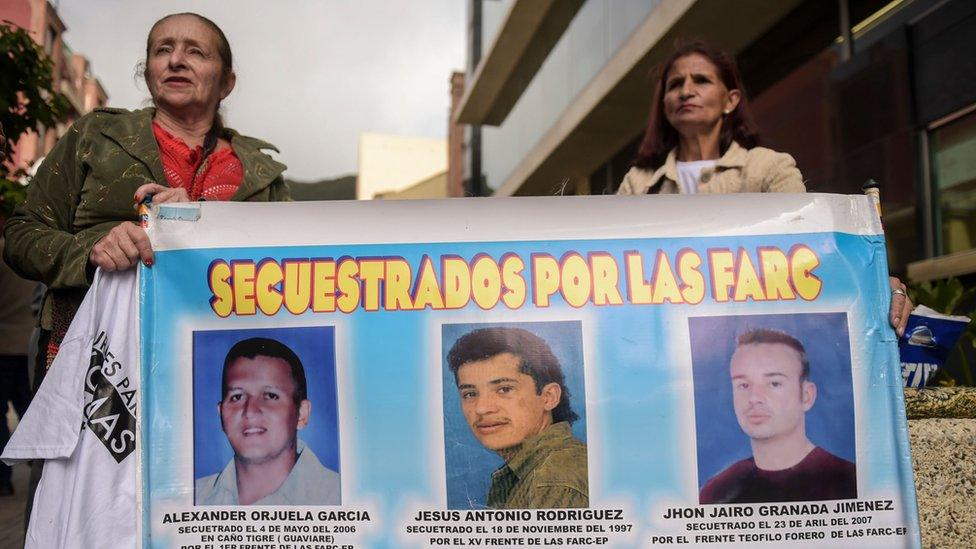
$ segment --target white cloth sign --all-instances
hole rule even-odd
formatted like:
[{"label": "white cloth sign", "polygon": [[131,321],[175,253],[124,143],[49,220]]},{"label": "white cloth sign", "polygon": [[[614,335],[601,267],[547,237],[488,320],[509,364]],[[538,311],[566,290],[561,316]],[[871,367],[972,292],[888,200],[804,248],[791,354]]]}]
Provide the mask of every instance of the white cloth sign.
[{"label": "white cloth sign", "polygon": [[120,548],[137,546],[136,418],[139,382],[136,271],[129,270],[121,273],[98,274],[68,331],[57,356],[30,407],[3,452],[2,459],[9,463],[33,459],[45,459],[43,475],[36,493],[25,548]]}]

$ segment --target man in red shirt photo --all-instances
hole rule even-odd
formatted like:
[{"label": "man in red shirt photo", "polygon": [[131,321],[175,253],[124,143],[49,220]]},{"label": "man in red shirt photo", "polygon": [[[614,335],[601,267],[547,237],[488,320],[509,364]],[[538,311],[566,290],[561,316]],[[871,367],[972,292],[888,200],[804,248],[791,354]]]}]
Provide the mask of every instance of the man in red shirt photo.
[{"label": "man in red shirt photo", "polygon": [[805,415],[816,403],[817,387],[809,378],[810,366],[805,349],[797,339],[783,331],[763,328],[748,331],[739,336],[730,364],[734,410],[741,429],[749,437],[753,456],[734,463],[707,481],[701,490],[699,499],[701,504],[797,501],[814,501],[857,498],[856,472],[854,464],[827,451],[811,442],[806,434]]}]

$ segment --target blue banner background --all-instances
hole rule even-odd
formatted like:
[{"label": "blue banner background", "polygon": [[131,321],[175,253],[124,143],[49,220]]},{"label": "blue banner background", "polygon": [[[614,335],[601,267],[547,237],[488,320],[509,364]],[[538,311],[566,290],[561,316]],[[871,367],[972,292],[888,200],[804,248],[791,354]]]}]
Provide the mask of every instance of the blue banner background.
[{"label": "blue banner background", "polygon": [[907,523],[917,524],[895,337],[886,320],[889,295],[883,237],[831,233],[793,235],[602,240],[199,249],[159,252],[153,269],[143,269],[143,382],[144,391],[143,448],[148,450],[145,469],[147,522],[155,504],[185,500],[188,481],[169,455],[180,450],[181,413],[166,396],[184,390],[177,343],[189,325],[214,323],[206,272],[214,258],[243,259],[329,257],[404,257],[416,270],[423,256],[460,255],[468,260],[481,252],[497,259],[514,252],[527,261],[532,253],[607,252],[617,259],[623,277],[623,253],[642,251],[647,276],[658,248],[672,256],[685,247],[704,255],[709,248],[747,249],[755,262],[757,246],[777,246],[784,251],[801,242],[816,251],[821,262],[815,273],[825,284],[815,302],[794,301],[714,303],[710,291],[701,305],[633,305],[572,308],[556,294],[547,310],[534,309],[530,299],[516,312],[501,305],[485,312],[472,303],[457,311],[389,311],[292,315],[283,309],[276,317],[233,317],[222,321],[229,328],[261,328],[281,323],[336,326],[339,372],[349,372],[347,384],[339,387],[340,426],[355,426],[346,436],[355,443],[355,474],[343,476],[343,501],[369,501],[385,516],[372,547],[398,547],[399,518],[413,512],[405,508],[406,502],[426,502],[430,509],[449,503],[443,489],[451,473],[433,470],[431,450],[445,448],[440,427],[450,407],[442,408],[443,387],[429,384],[431,367],[445,384],[441,325],[581,320],[587,407],[586,439],[590,449],[591,506],[598,507],[605,501],[629,501],[637,507],[631,519],[641,523],[664,502],[696,505],[697,485],[687,483],[695,449],[686,424],[676,419],[693,406],[687,327],[691,316],[841,312],[848,313],[857,416],[859,492],[865,497],[880,493],[901,493]]}]

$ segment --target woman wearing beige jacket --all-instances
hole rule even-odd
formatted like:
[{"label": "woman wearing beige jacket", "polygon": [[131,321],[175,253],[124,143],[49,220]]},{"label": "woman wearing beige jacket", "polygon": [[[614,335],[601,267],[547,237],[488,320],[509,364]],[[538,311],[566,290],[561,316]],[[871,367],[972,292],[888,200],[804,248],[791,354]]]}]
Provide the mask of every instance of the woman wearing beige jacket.
[{"label": "woman wearing beige jacket", "polygon": [[732,57],[701,42],[694,42],[679,47],[664,64],[655,90],[649,122],[632,169],[626,175],[617,194],[776,192],[805,192],[802,177],[791,156],[758,146],[758,132],[751,118],[738,70]]},{"label": "woman wearing beige jacket", "polygon": [[[700,42],[693,42],[677,48],[664,64],[654,94],[649,122],[632,168],[625,175],[617,194],[674,194],[764,192],[806,192],[802,177],[791,155],[759,147],[758,131],[751,117],[736,64],[731,56]],[[905,293],[905,284],[891,277],[892,297],[889,319],[899,336],[903,333],[912,305]]]}]

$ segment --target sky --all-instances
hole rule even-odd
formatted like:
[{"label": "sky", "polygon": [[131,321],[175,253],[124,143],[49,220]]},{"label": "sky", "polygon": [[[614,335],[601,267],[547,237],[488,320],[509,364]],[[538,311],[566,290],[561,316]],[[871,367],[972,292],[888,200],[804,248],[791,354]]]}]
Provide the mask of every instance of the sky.
[{"label": "sky", "polygon": [[64,40],[76,52],[86,55],[92,63],[92,69],[109,95],[109,106],[133,109],[148,105],[149,94],[143,81],[135,77],[136,65],[144,59],[147,31],[157,19],[169,13],[193,11],[212,19],[223,29],[231,44],[237,76],[236,90],[222,104],[226,126],[270,142],[282,151],[277,158],[289,166],[285,176],[302,182],[356,173],[358,137],[364,131],[446,139],[451,71],[465,67],[465,1],[454,0],[52,0],[67,27]]}]

